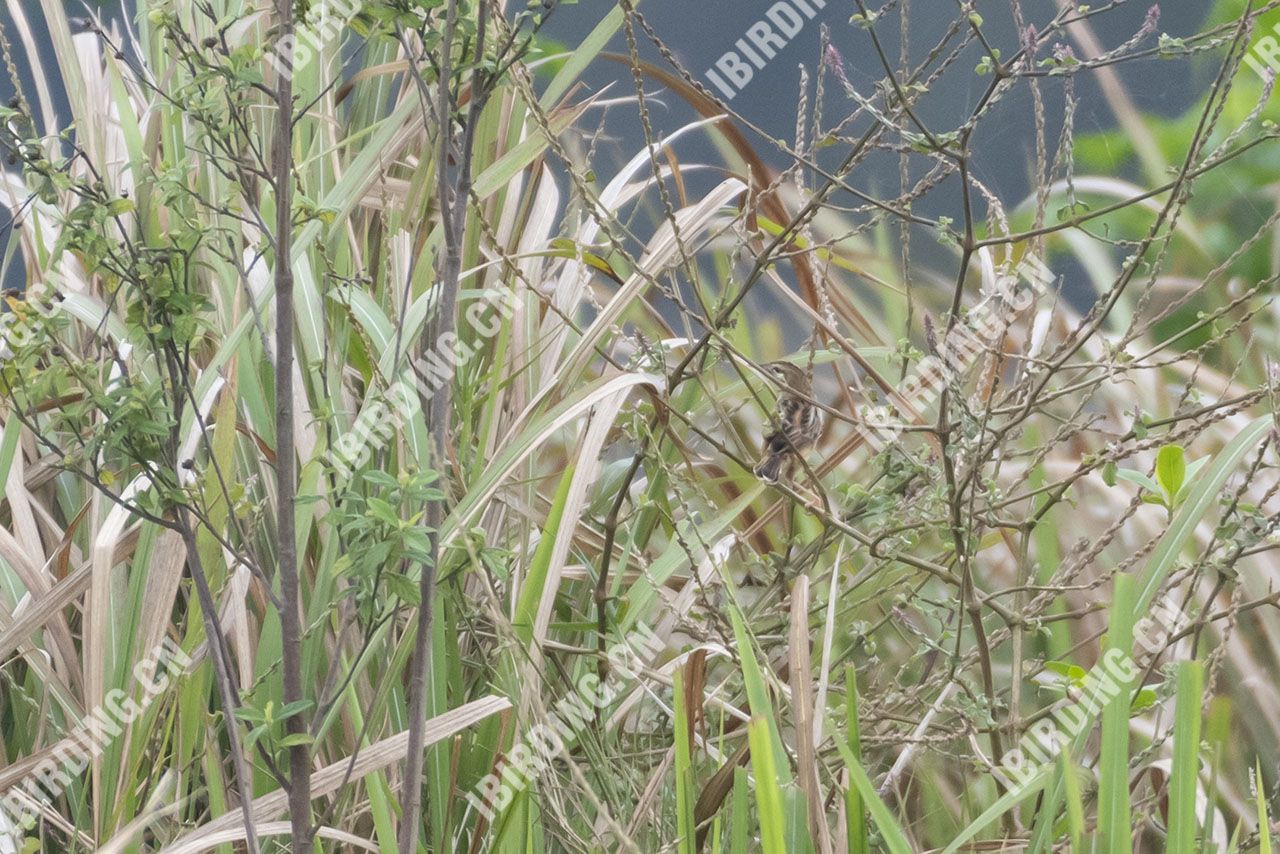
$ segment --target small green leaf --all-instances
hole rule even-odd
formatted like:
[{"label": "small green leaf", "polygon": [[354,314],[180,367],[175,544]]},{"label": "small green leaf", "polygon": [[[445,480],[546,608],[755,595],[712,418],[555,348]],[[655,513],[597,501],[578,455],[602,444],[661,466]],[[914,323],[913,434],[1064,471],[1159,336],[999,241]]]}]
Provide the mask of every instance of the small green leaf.
[{"label": "small green leaf", "polygon": [[420,602],[420,592],[418,587],[410,578],[398,573],[387,573],[383,579],[389,591],[407,604],[414,605]]},{"label": "small green leaf", "polygon": [[1134,484],[1142,488],[1151,492],[1159,493],[1161,489],[1160,485],[1152,478],[1140,472],[1129,469],[1117,469],[1116,474],[1117,478]]},{"label": "small green leaf", "polygon": [[250,731],[245,740],[245,750],[251,749],[267,732],[268,728],[266,724],[261,724]]},{"label": "small green leaf", "polygon": [[242,720],[248,722],[259,722],[264,720],[264,714],[259,710],[249,706],[242,706],[234,710],[233,715],[236,719]]},{"label": "small green leaf", "polygon": [[1086,678],[1087,674],[1084,668],[1064,661],[1056,661],[1052,660],[1045,662],[1045,669],[1058,674],[1069,678],[1074,682],[1081,682]]},{"label": "small green leaf", "polygon": [[1158,698],[1158,694],[1154,689],[1148,688],[1142,688],[1135,696],[1132,702],[1130,712],[1132,716],[1155,705]]},{"label": "small green leaf", "polygon": [[315,704],[312,700],[304,699],[289,703],[282,707],[276,718],[282,720],[286,719],[309,709]]},{"label": "small green leaf", "polygon": [[370,498],[368,501],[368,507],[371,515],[380,520],[392,526],[398,526],[401,517],[394,507],[387,502],[377,498]]},{"label": "small green leaf", "polygon": [[1186,469],[1185,454],[1183,448],[1177,445],[1165,445],[1158,453],[1155,472],[1157,481],[1171,505],[1185,483]]}]

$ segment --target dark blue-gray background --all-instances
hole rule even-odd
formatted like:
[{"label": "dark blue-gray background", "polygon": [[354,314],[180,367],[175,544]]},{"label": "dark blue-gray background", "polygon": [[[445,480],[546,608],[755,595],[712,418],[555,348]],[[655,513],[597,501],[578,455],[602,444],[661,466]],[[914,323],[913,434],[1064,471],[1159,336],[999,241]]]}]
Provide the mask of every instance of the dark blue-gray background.
[{"label": "dark blue-gray background", "polygon": [[[885,73],[866,31],[848,21],[858,8],[851,0],[828,0],[826,7],[733,98],[730,105],[769,136],[794,140],[801,64],[813,75],[818,60],[820,23],[829,26],[832,42],[843,57],[849,81],[866,97]],[[702,0],[696,3],[658,0],[637,7],[674,54],[707,88],[714,90],[704,72],[777,1]],[[981,126],[974,140],[973,174],[1010,206],[1026,196],[1034,153],[1031,94],[1027,85],[1019,85]],[[1201,99],[1215,69],[1207,62],[1193,68],[1189,62],[1152,58],[1114,66],[1137,109],[1171,118]],[[936,133],[953,129],[967,118],[992,79],[973,73],[981,55],[974,46],[947,73],[922,104],[919,114]],[[921,62],[958,14],[956,0],[911,0],[909,24],[911,61]],[[545,32],[571,49],[614,6],[612,0],[587,0],[557,9]],[[1121,45],[1139,30],[1152,4],[1131,1],[1090,21],[1105,50]],[[1091,73],[1077,77],[1076,134],[1113,128],[1117,125]],[[1161,31],[1177,38],[1193,34],[1203,25],[1210,4],[1171,0],[1160,4],[1160,25],[1142,46],[1153,47]],[[978,4],[986,38],[1008,58],[1020,44],[1006,0]],[[661,103],[651,104],[656,129],[669,131],[695,116],[679,99],[651,82],[646,87]],[[598,61],[584,77],[597,90],[611,83],[611,96],[631,94],[635,89],[628,71],[616,63]],[[875,159],[868,174],[860,174],[852,181],[863,189],[892,192],[898,181],[897,157]],[[1043,83],[1052,147],[1063,116],[1062,80],[1050,79]],[[898,56],[898,3],[877,22],[877,35],[895,67]],[[829,79],[823,122],[828,128],[854,107]],[[1049,0],[1027,0],[1022,4],[1029,23],[1042,26],[1054,16],[1057,6]],[[639,139],[639,125],[616,109],[609,128],[622,140]],[[955,216],[955,192],[927,202],[924,213]],[[660,57],[637,28],[643,56],[661,65]],[[769,143],[748,131],[748,137],[763,155],[772,151]],[[626,53],[626,40],[620,32],[609,49]],[[770,165],[786,166],[786,156],[773,154]],[[623,146],[628,156],[637,146]]]},{"label": "dark blue-gray background", "polygon": [[[832,43],[842,55],[850,82],[867,96],[884,73],[867,33],[848,20],[858,7],[846,0],[831,0],[732,101],[732,107],[768,135],[793,140],[801,63],[813,73],[818,59],[820,23],[830,27]],[[637,6],[675,56],[705,84],[704,72],[776,2],[650,0]],[[1019,85],[980,127],[973,144],[972,172],[1010,208],[1027,196],[1034,145],[1030,122],[1031,96],[1026,85]],[[1174,117],[1202,97],[1214,69],[1207,61],[1199,65],[1153,58],[1121,64],[1115,68],[1139,110]],[[922,103],[918,113],[938,133],[953,128],[968,116],[991,79],[972,72],[981,55],[972,47]],[[613,0],[584,0],[554,9],[544,30],[551,50],[556,42],[572,50],[614,6]],[[910,0],[911,55],[917,62],[938,40],[958,13],[956,0]],[[595,165],[602,179],[609,175],[609,161],[622,162],[638,150],[643,138],[633,105],[610,109],[604,129],[611,143],[597,147],[604,162]],[[1132,1],[1091,21],[1105,47],[1111,49],[1134,35],[1148,14],[1149,3]],[[1079,77],[1076,133],[1113,128],[1116,123],[1091,74]],[[655,132],[667,134],[697,116],[679,97],[646,80]],[[887,154],[871,158],[849,181],[861,189],[884,197],[897,193],[898,157]],[[1159,30],[1175,37],[1190,35],[1204,24],[1208,4],[1172,0],[1162,3]],[[631,73],[622,65],[600,59],[583,76],[589,90],[620,98],[635,93]],[[987,38],[1008,57],[1019,45],[1006,1],[979,3]],[[958,216],[959,190],[953,182],[918,202],[915,210],[927,216]],[[1063,112],[1062,81],[1046,80],[1044,86],[1051,142],[1055,140]],[[38,1],[22,0],[48,70],[55,67]],[[8,9],[0,5],[0,22],[6,27],[25,90],[35,92],[21,43],[11,31]],[[854,107],[830,80],[823,113],[828,127]],[[682,160],[721,161],[704,136],[680,143]],[[876,28],[894,63],[898,52],[896,3]],[[1056,5],[1048,0],[1027,0],[1022,4],[1031,23],[1042,24],[1053,16]],[[787,158],[763,138],[747,130],[747,137],[772,166],[786,166]],[[136,15],[135,3],[106,3],[95,6],[107,19]],[[659,52],[637,31],[642,56],[661,65]],[[623,32],[618,32],[607,49],[621,54],[628,49]],[[0,75],[0,99],[7,100],[13,92],[8,76]],[[693,179],[692,193],[714,181],[715,174]],[[821,154],[829,164],[837,161],[842,150],[837,146]],[[83,4],[67,3],[68,15],[83,15]],[[53,87],[65,118],[67,106],[59,85]]]},{"label": "dark blue-gray background", "polygon": [[[810,106],[820,49],[820,25],[826,24],[850,82],[863,97],[870,97],[886,73],[869,34],[849,18],[859,10],[853,0],[828,0],[825,7],[731,99],[730,106],[760,131],[743,128],[748,139],[770,166],[784,169],[791,161],[767,137],[794,142],[802,64],[810,76]],[[637,4],[640,12],[672,53],[708,89],[716,91],[706,73],[777,0],[680,2],[658,1]],[[1031,191],[1035,149],[1033,93],[1021,81],[981,121],[971,143],[970,172],[1011,211]],[[1213,55],[1195,61],[1142,58],[1112,66],[1134,107],[1145,114],[1172,118],[1202,99],[1222,58]],[[953,130],[968,119],[993,79],[975,72],[983,55],[976,42],[932,85],[915,112],[935,134]],[[909,59],[914,66],[925,59],[959,14],[956,0],[909,0]],[[560,8],[552,15],[545,33],[572,50],[614,6],[613,0],[587,0]],[[1118,125],[1092,71],[1075,76],[1075,136],[1114,129]],[[1131,39],[1143,26],[1152,4],[1132,1],[1089,19],[1091,28],[1106,51]],[[1211,4],[1172,0],[1159,4],[1159,25],[1139,46],[1150,50],[1163,32],[1175,38],[1191,36],[1204,26]],[[899,155],[881,151],[864,160],[846,182],[882,200],[899,194]],[[984,36],[1007,59],[1021,44],[1007,0],[978,3]],[[646,79],[653,130],[667,133],[698,117],[677,95]],[[621,161],[639,150],[644,135],[633,106],[612,109],[605,130],[619,143],[610,153]],[[960,220],[963,208],[959,180],[953,177],[915,202],[912,211],[927,217]],[[625,66],[600,59],[586,71],[585,83],[610,98],[635,94],[635,84]],[[1063,78],[1042,78],[1050,161],[1054,155],[1065,112]],[[1073,257],[1053,260],[1068,300],[1083,308],[1097,296]],[[916,228],[911,251],[913,265],[948,271],[954,266],[953,254]],[[869,9],[892,7],[878,19],[875,33],[896,70],[899,54],[899,3],[867,2]],[[823,107],[823,127],[831,128],[856,107],[829,76]],[[724,162],[704,135],[678,142],[682,162]],[[1056,15],[1057,4],[1048,0],[1023,0],[1027,24],[1042,27]],[[1119,158],[1105,167],[1110,174],[1149,184],[1136,164]],[[662,67],[660,53],[637,26],[635,34],[642,57]],[[815,155],[825,168],[834,168],[850,149],[837,144]],[[690,180],[690,194],[695,197],[721,176],[707,172]],[[933,165],[931,158],[913,157],[909,180],[918,181]],[[626,33],[620,32],[608,46],[612,52],[627,53]],[[851,193],[836,193],[831,200],[838,205],[861,204]],[[987,205],[974,193],[975,216],[985,219]],[[848,136],[860,136],[870,122],[856,122]],[[748,302],[766,310],[770,299]],[[815,186],[822,176],[810,176]]]}]

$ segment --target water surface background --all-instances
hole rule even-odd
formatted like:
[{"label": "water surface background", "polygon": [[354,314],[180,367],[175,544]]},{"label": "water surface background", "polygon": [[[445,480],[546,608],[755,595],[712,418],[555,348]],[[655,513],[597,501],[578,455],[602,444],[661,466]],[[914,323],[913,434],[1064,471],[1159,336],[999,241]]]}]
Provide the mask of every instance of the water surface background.
[{"label": "water surface background", "polygon": [[[818,58],[821,25],[829,27],[832,44],[841,53],[849,80],[865,96],[885,74],[866,32],[848,20],[858,7],[850,1],[832,0],[731,100],[732,107],[767,136],[794,141],[802,64],[813,77]],[[721,0],[648,0],[637,7],[674,55],[702,82],[710,87],[704,72],[776,2]],[[971,172],[1010,208],[1028,196],[1034,153],[1031,95],[1024,84],[997,106],[974,137]],[[1154,58],[1124,63],[1116,67],[1134,103],[1142,111],[1170,118],[1202,98],[1216,68],[1208,61],[1198,64]],[[966,119],[992,78],[970,73],[982,55],[972,48],[921,103],[918,114],[934,131],[950,131]],[[597,173],[602,180],[643,145],[643,135],[634,105],[611,108],[599,126]],[[585,0],[555,9],[544,31],[549,50],[577,45],[615,5],[611,0]],[[910,0],[911,56],[918,62],[941,37],[958,10],[956,0]],[[1149,4],[1133,1],[1094,19],[1095,32],[1109,50],[1129,39],[1147,17]],[[1115,121],[1091,74],[1077,78],[1077,134],[1114,128]],[[646,80],[653,130],[661,137],[698,117],[679,97]],[[872,156],[849,180],[856,188],[890,198],[898,188],[898,156],[886,153]],[[1204,24],[1208,3],[1168,0],[1160,5],[1160,31],[1176,37],[1191,35]],[[601,59],[583,75],[589,90],[614,98],[634,95],[634,82],[626,66]],[[988,40],[1009,56],[1019,43],[1006,1],[978,3]],[[921,199],[914,210],[926,216],[960,218],[959,182],[951,181]],[[677,150],[683,162],[723,163],[723,159],[703,133],[683,138]],[[1048,79],[1044,85],[1050,140],[1056,140],[1063,113],[1062,81]],[[55,66],[38,1],[21,0],[48,70]],[[0,7],[0,20],[9,36],[25,89],[32,93],[34,81],[7,7]],[[853,104],[829,78],[823,110],[828,127],[853,110]],[[897,3],[876,28],[886,51],[897,61]],[[747,137],[773,167],[786,167],[789,158],[767,139],[747,129]],[[1041,25],[1054,15],[1055,4],[1046,0],[1027,0],[1023,3],[1030,22]],[[106,2],[95,7],[108,20],[135,13],[135,4]],[[690,178],[689,191],[695,195],[724,177],[710,170]],[[637,30],[640,55],[661,65],[657,49]],[[839,161],[845,149],[837,145],[817,155],[829,167]],[[607,49],[624,55],[628,48],[624,32],[617,33]],[[13,95],[8,76],[0,76],[0,100]],[[64,121],[68,111],[60,85],[53,85]],[[926,240],[916,240],[926,257],[940,252]],[[11,288],[22,273],[11,266],[4,280]],[[82,15],[84,5],[67,3],[68,15]],[[1140,180],[1117,163],[1115,173]],[[837,203],[856,204],[856,198],[846,193]],[[919,158],[915,178],[928,166]],[[598,112],[587,125],[602,121]]]}]

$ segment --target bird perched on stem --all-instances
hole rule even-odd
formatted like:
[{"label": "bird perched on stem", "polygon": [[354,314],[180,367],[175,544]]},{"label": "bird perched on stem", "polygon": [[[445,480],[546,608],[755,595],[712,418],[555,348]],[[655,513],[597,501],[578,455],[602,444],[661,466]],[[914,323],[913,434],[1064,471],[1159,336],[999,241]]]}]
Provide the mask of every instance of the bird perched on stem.
[{"label": "bird perched on stem", "polygon": [[785,470],[789,473],[799,454],[819,439],[823,426],[823,412],[814,404],[811,380],[800,366],[785,361],[765,363],[764,369],[781,385],[774,416],[775,429],[765,437],[761,460],[753,470],[756,475],[767,482],[776,483]]}]

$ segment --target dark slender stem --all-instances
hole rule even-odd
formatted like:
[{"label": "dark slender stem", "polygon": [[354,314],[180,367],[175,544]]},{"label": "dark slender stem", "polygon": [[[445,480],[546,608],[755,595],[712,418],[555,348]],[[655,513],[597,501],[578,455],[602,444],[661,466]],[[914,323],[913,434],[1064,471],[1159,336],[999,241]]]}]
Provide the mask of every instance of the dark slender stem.
[{"label": "dark slender stem", "polygon": [[[453,332],[461,276],[463,239],[470,192],[474,134],[491,80],[479,70],[485,51],[489,4],[483,0],[478,4],[469,110],[455,146],[453,120],[453,50],[459,10],[457,0],[449,0],[445,12],[445,24],[440,43],[439,75],[436,96],[438,202],[441,214],[444,249],[439,281],[441,290],[437,319],[424,336],[423,347],[428,350]],[[440,555],[439,531],[444,517],[443,498],[428,501],[424,516],[430,542],[431,559],[423,565],[419,582],[419,600],[414,651],[409,688],[409,743],[402,790],[403,816],[399,837],[400,854],[411,854],[416,850],[421,819],[424,734],[426,719],[426,690],[431,661],[434,604]],[[428,402],[427,414],[433,463],[443,475],[451,408],[451,384],[447,383]],[[417,86],[424,91],[425,84],[411,55],[408,61]]]},{"label": "dark slender stem", "polygon": [[[607,676],[608,662],[606,655],[607,619],[607,609],[610,567],[621,510],[630,492],[630,486],[643,462],[649,446],[649,434],[646,434],[634,456],[630,466],[622,480],[623,486],[618,492],[610,509],[605,525],[600,569],[595,588],[595,602],[597,613],[598,678],[603,682]],[[601,711],[598,707],[596,713],[598,723]]]},{"label": "dark slender stem", "polygon": [[238,692],[233,681],[225,638],[222,632],[216,604],[200,559],[195,535],[186,509],[178,509],[178,531],[186,547],[188,565],[194,582],[205,630],[208,654],[214,668],[215,680],[224,714],[230,752],[242,809],[247,848],[250,854],[258,854],[260,849],[251,811],[253,796],[252,779],[241,743],[234,713],[239,706]]},{"label": "dark slender stem", "polygon": [[[295,423],[293,374],[294,360],[293,328],[294,324],[293,279],[290,256],[292,229],[291,200],[292,178],[293,94],[291,75],[282,72],[276,88],[277,127],[273,144],[273,165],[276,214],[275,222],[276,348],[275,379],[276,398],[278,571],[280,584],[283,686],[283,699],[286,706],[303,701],[301,638],[301,598],[295,528],[296,482]],[[310,850],[311,827],[310,798],[311,749],[302,737],[289,747],[289,802],[294,854]],[[281,39],[290,39],[294,26],[291,0],[276,0]],[[285,719],[285,732],[292,737],[307,735],[306,713],[298,712]]]}]

